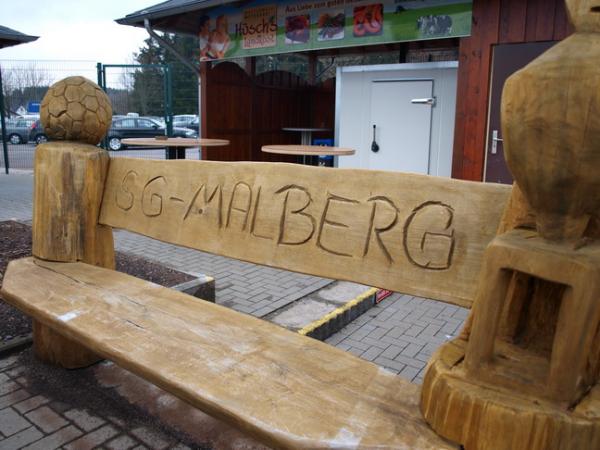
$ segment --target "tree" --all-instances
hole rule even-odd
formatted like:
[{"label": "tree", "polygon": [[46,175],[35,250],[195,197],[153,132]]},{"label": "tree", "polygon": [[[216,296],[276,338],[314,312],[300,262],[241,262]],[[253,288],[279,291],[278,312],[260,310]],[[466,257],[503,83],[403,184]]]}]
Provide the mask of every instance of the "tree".
[{"label": "tree", "polygon": [[[158,45],[154,39],[149,38],[144,41],[144,45],[134,57],[138,64],[167,64],[171,67],[172,83],[172,108],[173,114],[197,114],[198,108],[198,86],[197,75],[177,60],[171,52]],[[159,68],[143,67],[136,70],[133,76],[133,82],[132,105],[140,115],[164,115],[165,108],[164,101],[165,96],[163,78],[163,73]],[[198,43],[196,38],[172,34],[166,34],[162,37],[173,46],[178,52],[191,61],[198,52]]]},{"label": "tree", "polygon": [[51,83],[51,78],[48,72],[33,61],[22,65],[8,64],[1,68],[3,80],[3,90],[6,115],[14,115],[17,110],[20,106],[27,107],[29,102],[40,102],[45,94]]}]

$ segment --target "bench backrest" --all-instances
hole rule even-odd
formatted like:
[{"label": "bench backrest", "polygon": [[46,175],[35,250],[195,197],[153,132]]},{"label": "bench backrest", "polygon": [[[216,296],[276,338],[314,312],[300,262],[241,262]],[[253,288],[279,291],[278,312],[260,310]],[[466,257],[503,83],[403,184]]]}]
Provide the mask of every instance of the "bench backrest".
[{"label": "bench backrest", "polygon": [[433,298],[469,307],[474,297],[484,249],[495,235],[510,192],[510,186],[470,182],[420,175],[378,171],[333,169],[270,163],[190,161],[158,161],[117,158],[111,160],[104,193],[100,217],[101,224],[125,229],[167,242],[251,262],[329,278],[353,281],[400,292]]}]

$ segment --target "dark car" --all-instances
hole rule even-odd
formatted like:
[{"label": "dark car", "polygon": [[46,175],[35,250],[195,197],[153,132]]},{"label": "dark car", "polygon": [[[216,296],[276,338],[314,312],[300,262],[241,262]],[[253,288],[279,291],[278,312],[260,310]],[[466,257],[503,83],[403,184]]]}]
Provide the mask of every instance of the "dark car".
[{"label": "dark car", "polygon": [[[108,146],[110,150],[120,150],[126,146],[120,140],[127,138],[144,138],[153,137],[166,134],[164,126],[158,122],[150,118],[144,117],[124,117],[124,118],[113,119],[111,127],[108,133]],[[173,137],[197,138],[198,134],[192,129],[173,127]]]},{"label": "dark car", "polygon": [[36,145],[42,143],[47,142],[47,137],[45,133],[44,128],[40,120],[38,118],[31,126],[29,130],[29,141],[32,141],[36,143]]},{"label": "dark car", "polygon": [[6,135],[7,141],[14,145],[27,143],[29,139],[29,134],[30,128],[35,121],[34,119],[17,118],[15,119],[10,119],[6,120]]}]

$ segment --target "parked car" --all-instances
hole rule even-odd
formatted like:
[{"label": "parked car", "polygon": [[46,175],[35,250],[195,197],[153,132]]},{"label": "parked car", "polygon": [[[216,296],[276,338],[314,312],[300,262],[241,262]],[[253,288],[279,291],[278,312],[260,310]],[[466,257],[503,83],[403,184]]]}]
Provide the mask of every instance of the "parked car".
[{"label": "parked car", "polygon": [[190,126],[194,121],[198,122],[198,116],[196,115],[187,114],[185,115],[177,115],[173,116],[173,123],[174,127],[194,128]]},{"label": "parked car", "polygon": [[198,116],[195,116],[194,120],[185,127],[193,130],[200,135],[200,121]]},{"label": "parked car", "polygon": [[161,126],[166,127],[165,118],[160,116],[143,116],[149,118],[160,124]]},{"label": "parked car", "polygon": [[[122,139],[129,138],[144,138],[153,137],[166,134],[166,128],[158,122],[148,117],[126,117],[113,120],[108,135],[108,146],[110,150],[120,150],[125,147],[121,142]],[[199,136],[195,131],[186,128],[173,127],[173,137],[195,138]]]},{"label": "parked car", "polygon": [[42,143],[47,142],[47,137],[45,133],[44,128],[40,120],[38,119],[30,126],[28,140],[36,143],[36,145]]},{"label": "parked car", "polygon": [[31,126],[35,121],[34,119],[22,118],[18,118],[14,119],[9,119],[5,121],[6,125],[6,137],[7,141],[14,145],[27,143],[29,139],[29,131]]}]

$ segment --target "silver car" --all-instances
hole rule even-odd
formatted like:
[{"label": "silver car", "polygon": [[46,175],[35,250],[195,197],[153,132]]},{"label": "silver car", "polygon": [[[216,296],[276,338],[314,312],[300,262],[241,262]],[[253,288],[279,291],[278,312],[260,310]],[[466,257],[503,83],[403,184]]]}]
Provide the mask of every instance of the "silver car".
[{"label": "silver car", "polygon": [[7,141],[14,145],[23,144],[27,143],[29,139],[30,128],[35,121],[35,119],[15,118],[6,120],[6,137]]}]

